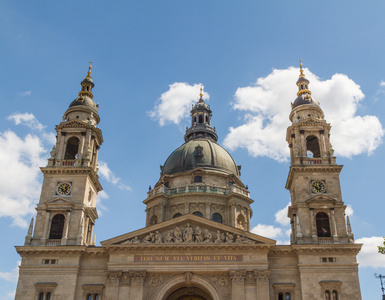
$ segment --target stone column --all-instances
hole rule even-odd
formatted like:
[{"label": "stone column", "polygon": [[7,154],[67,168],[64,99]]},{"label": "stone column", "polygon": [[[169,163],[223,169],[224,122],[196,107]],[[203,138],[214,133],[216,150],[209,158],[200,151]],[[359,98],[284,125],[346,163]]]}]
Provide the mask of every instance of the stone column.
[{"label": "stone column", "polygon": [[311,230],[312,242],[314,243],[318,243],[318,239],[316,226],[315,221],[314,208],[310,208],[310,214]]},{"label": "stone column", "polygon": [[122,272],[120,271],[111,271],[107,273],[106,295],[106,300],[116,300],[118,299],[119,289],[119,282],[122,276]]},{"label": "stone column", "polygon": [[46,245],[46,241],[48,237],[48,231],[50,219],[51,212],[50,211],[46,211],[46,215],[44,227],[43,236],[42,236],[40,241],[40,245]]},{"label": "stone column", "polygon": [[332,230],[333,239],[334,243],[339,243],[337,228],[336,224],[334,208],[332,208],[330,209]]},{"label": "stone column", "polygon": [[70,220],[70,211],[67,211],[64,227],[64,229],[63,236],[61,241],[61,245],[67,245],[68,235]]},{"label": "stone column", "polygon": [[268,270],[262,271],[254,270],[254,274],[256,279],[257,285],[257,295],[256,299],[270,299],[269,292],[269,287],[270,271]]},{"label": "stone column", "polygon": [[187,203],[189,202],[185,203],[185,214],[189,214],[190,213],[189,210],[189,203]]},{"label": "stone column", "polygon": [[207,216],[204,216],[208,219],[211,219],[211,212],[210,205],[211,205],[210,203],[206,203],[205,208],[205,215]]},{"label": "stone column", "polygon": [[120,282],[119,291],[118,300],[126,300],[130,299],[130,293],[131,279],[128,272],[123,272],[121,277]]},{"label": "stone column", "polygon": [[306,130],[300,130],[301,146],[300,156],[305,157],[307,157],[307,149],[304,135],[305,131]]},{"label": "stone column", "polygon": [[245,299],[248,300],[253,300],[257,299],[257,293],[256,280],[253,272],[248,271],[246,275],[246,292],[245,290],[246,295]]},{"label": "stone column", "polygon": [[66,132],[60,132],[60,138],[59,149],[56,149],[58,153],[57,152],[56,159],[64,159],[65,153],[64,154],[65,149],[64,148]]},{"label": "stone column", "polygon": [[324,130],[320,130],[319,133],[320,131],[321,142],[320,142],[321,158],[328,156],[325,140]]},{"label": "stone column", "polygon": [[85,142],[85,138],[86,132],[81,132],[81,136],[79,148],[78,152],[78,156],[79,158],[83,158],[85,150],[84,148]]},{"label": "stone column", "polygon": [[244,283],[246,275],[246,271],[244,270],[241,270],[237,271],[230,271],[230,276],[232,280],[232,299],[241,300],[245,300],[245,283]]},{"label": "stone column", "polygon": [[249,231],[250,231],[250,219],[251,211],[248,207],[247,212],[247,225],[246,230]]},{"label": "stone column", "polygon": [[130,271],[129,274],[131,281],[130,300],[142,300],[143,298],[143,286],[145,279],[146,275],[146,271]]}]

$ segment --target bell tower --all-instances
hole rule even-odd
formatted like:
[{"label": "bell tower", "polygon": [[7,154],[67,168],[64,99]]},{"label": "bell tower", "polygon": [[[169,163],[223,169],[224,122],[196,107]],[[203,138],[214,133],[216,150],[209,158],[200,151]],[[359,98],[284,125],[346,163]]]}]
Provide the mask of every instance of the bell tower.
[{"label": "bell tower", "polygon": [[339,175],[342,169],[342,165],[337,165],[330,139],[331,126],[324,118],[324,114],[318,101],[313,98],[309,89],[309,81],[304,75],[301,62],[299,77],[297,81],[298,91],[296,100],[292,104],[292,109],[289,117],[292,124],[287,130],[286,139],[289,143],[291,164],[286,186],[291,195],[291,205],[288,211],[288,216],[291,220],[292,227],[291,244],[337,244],[354,243],[354,238],[351,231],[349,219],[345,220],[345,206],[342,199]]},{"label": "bell tower", "polygon": [[102,189],[97,173],[98,169],[97,159],[100,146],[103,142],[102,131],[96,126],[99,122],[98,108],[93,99],[92,91],[94,84],[91,75],[91,64],[87,75],[81,83],[81,91],[64,114],[62,122],[56,126],[56,144],[51,151],[47,166],[40,168],[44,176],[40,200],[37,206],[36,222],[34,232],[31,225],[24,245],[39,246],[72,245],[91,245],[93,241],[93,227],[98,216],[96,208],[96,196]]}]

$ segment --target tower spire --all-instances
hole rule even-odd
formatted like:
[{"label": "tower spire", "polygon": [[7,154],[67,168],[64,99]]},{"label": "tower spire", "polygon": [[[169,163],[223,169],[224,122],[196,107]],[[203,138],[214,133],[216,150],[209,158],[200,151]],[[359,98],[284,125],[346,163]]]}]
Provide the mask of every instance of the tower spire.
[{"label": "tower spire", "polygon": [[305,76],[303,72],[302,58],[301,60],[300,58],[300,74],[296,84],[297,84],[299,91],[298,90],[297,96],[304,95],[305,97],[305,99],[310,97],[311,93],[312,92],[308,89],[309,81]]},{"label": "tower spire", "polygon": [[87,74],[83,81],[81,83],[82,88],[78,95],[79,95],[79,98],[82,99],[82,96],[87,96],[91,98],[91,99],[93,98],[92,89],[95,86],[91,77],[92,61],[88,62],[90,63]]}]

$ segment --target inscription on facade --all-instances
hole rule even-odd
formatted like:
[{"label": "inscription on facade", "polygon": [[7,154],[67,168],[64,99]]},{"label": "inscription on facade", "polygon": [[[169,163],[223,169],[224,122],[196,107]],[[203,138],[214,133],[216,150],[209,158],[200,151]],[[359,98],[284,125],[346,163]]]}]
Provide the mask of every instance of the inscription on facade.
[{"label": "inscription on facade", "polygon": [[213,262],[236,261],[243,261],[243,255],[152,255],[154,256],[148,255],[134,255],[134,262]]}]

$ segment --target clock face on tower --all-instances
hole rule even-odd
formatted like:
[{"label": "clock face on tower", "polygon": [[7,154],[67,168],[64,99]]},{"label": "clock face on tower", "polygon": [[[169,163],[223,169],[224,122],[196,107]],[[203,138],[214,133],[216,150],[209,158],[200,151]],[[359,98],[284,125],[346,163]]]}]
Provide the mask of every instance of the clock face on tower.
[{"label": "clock face on tower", "polygon": [[320,181],[313,181],[312,184],[311,189],[313,193],[324,193],[325,191],[325,186],[324,182]]},{"label": "clock face on tower", "polygon": [[58,194],[63,195],[69,195],[71,191],[71,185],[68,183],[62,183],[58,185],[57,190]]}]

